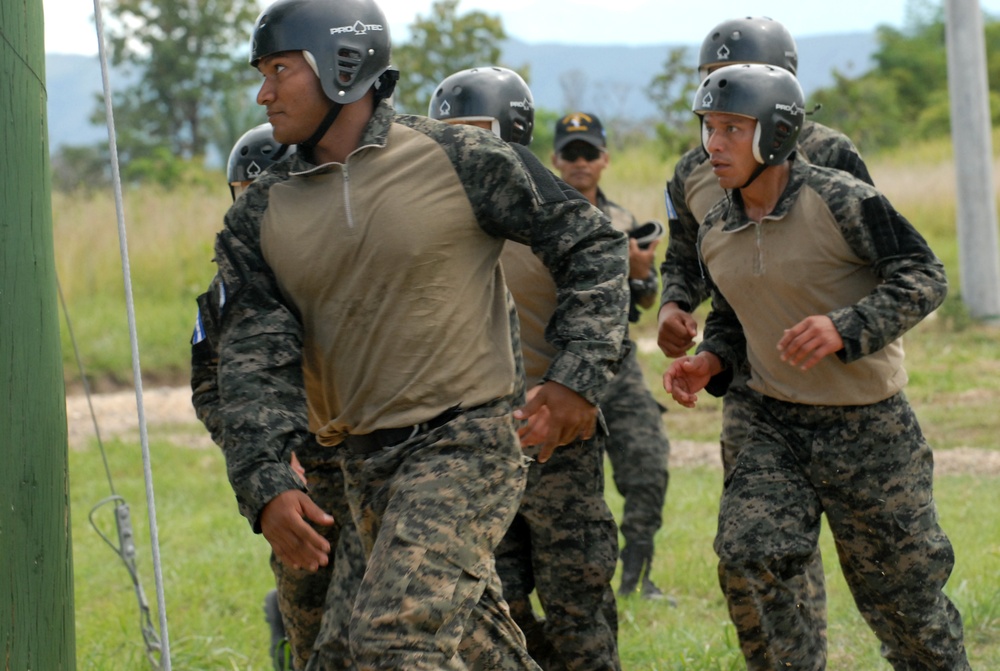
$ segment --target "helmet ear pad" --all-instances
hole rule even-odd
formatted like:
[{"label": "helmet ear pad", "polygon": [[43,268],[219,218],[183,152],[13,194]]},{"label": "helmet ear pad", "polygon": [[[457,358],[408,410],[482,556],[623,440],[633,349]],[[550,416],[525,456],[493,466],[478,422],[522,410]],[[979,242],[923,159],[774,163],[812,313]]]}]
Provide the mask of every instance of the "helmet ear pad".
[{"label": "helmet ear pad", "polygon": [[764,159],[761,154],[760,148],[762,129],[762,125],[758,120],[755,125],[754,137],[752,143],[752,147],[753,155],[756,161],[761,164],[765,163]]}]

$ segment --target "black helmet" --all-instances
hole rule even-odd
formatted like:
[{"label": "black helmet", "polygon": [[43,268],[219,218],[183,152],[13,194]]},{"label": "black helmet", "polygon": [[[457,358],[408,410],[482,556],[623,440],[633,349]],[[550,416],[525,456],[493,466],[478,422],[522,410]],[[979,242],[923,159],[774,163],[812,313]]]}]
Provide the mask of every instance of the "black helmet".
[{"label": "black helmet", "polygon": [[710,69],[727,65],[746,63],[761,63],[785,69],[794,75],[797,71],[797,48],[794,40],[789,32],[781,23],[767,17],[745,17],[722,22],[710,31],[702,43],[699,58],[699,75],[703,80]]},{"label": "black helmet", "polygon": [[[715,112],[734,114],[757,120],[753,149],[755,158],[762,165],[776,165],[785,161],[795,148],[805,117],[803,92],[796,78],[787,70],[763,64],[743,64],[723,67],[715,71],[702,82],[695,94],[693,111],[700,116]],[[707,144],[703,131],[703,145]]]},{"label": "black helmet", "polygon": [[271,54],[288,51],[300,51],[316,72],[326,96],[336,103],[347,104],[360,100],[374,84],[377,89],[387,83],[382,77],[390,68],[391,43],[388,24],[382,11],[373,0],[277,0],[261,13],[254,26],[251,44],[250,64],[255,66],[260,59]]},{"label": "black helmet", "polygon": [[293,154],[296,149],[294,145],[284,145],[276,141],[273,136],[273,130],[270,123],[265,123],[255,127],[244,133],[234,145],[229,156],[227,168],[227,178],[234,196],[236,195],[233,185],[243,182],[252,182],[268,167],[285,156]]},{"label": "black helmet", "polygon": [[458,119],[473,119],[492,120],[494,132],[504,141],[528,145],[531,141],[534,118],[534,106],[531,91],[522,77],[510,69],[493,66],[462,70],[447,77],[438,86],[431,99],[428,115],[432,118],[441,120]]}]

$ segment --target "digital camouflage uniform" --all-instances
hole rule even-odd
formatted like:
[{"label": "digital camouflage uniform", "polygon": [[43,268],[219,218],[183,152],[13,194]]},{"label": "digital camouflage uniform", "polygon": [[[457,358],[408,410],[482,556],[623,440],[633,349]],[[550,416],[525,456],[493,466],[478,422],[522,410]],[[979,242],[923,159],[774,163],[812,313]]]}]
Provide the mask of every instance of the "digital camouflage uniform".
[{"label": "digital camouflage uniform", "polygon": [[[848,584],[862,614],[886,647],[894,669],[968,669],[960,614],[942,591],[954,564],[953,548],[938,523],[932,493],[933,457],[901,389],[906,381],[899,338],[940,304],[948,286],[942,266],[921,236],[874,188],[843,173],[793,160],[789,183],[772,212],[759,224],[746,219],[739,192],[712,208],[699,232],[699,248],[714,281],[713,304],[698,351],[714,352],[732,371],[751,360],[745,439],[725,479],[716,542],[720,580],[749,670],[826,668],[824,625],[813,609],[802,608],[801,582],[817,546],[822,513],[827,517]],[[772,338],[780,336],[781,324],[825,311],[844,341],[844,348],[805,373],[779,361]]]},{"label": "digital camouflage uniform", "polygon": [[[600,426],[593,439],[560,446],[546,463],[530,463],[525,491],[515,517],[495,553],[499,577],[514,620],[526,635],[528,651],[544,671],[601,671],[621,668],[617,650],[617,609],[611,582],[617,561],[618,534],[614,519],[604,497],[604,444],[606,431]],[[522,353],[529,388],[541,382],[556,351],[545,339],[545,331],[556,305],[556,288],[550,273],[528,246],[507,242],[501,257],[504,274],[518,311],[522,344],[516,346]],[[546,616],[539,622],[529,598],[535,590]],[[527,162],[545,170],[525,147],[511,145]],[[571,196],[581,197],[560,181],[560,186]],[[524,450],[531,457],[537,456],[537,447]]]},{"label": "digital camouflage uniform", "polygon": [[[710,288],[697,251],[697,236],[700,223],[713,205],[726,196],[726,192],[719,186],[704,149],[700,145],[685,153],[676,165],[673,177],[667,182],[666,191],[669,220],[669,243],[661,269],[662,287],[660,305],[673,301],[687,312],[692,312],[710,296]],[[843,170],[868,183],[873,183],[866,166],[852,142],[842,133],[811,121],[806,121],[798,138],[797,149],[799,157],[814,164]],[[746,386],[748,370],[736,371],[723,399],[722,424],[720,440],[723,469],[726,476],[734,465],[737,453],[745,442],[751,393]],[[802,599],[814,612],[814,618],[826,624],[826,594],[822,559],[818,547],[804,582]]]},{"label": "digital camouflage uniform", "polygon": [[[274,190],[343,173],[344,187],[330,196],[352,196],[351,221],[337,223],[367,222],[385,207],[406,213],[387,230],[418,234],[426,214],[403,199],[446,160],[451,172],[437,170],[436,178],[460,180],[464,194],[455,211],[472,212],[481,231],[467,234],[499,253],[501,237],[529,244],[548,265],[559,286],[560,305],[553,324],[553,340],[561,350],[548,375],[596,404],[618,361],[626,329],[625,241],[589,203],[567,199],[550,176],[528,172],[504,142],[476,129],[451,126],[416,116],[397,116],[386,101],[379,104],[348,164],[313,167],[300,154],[289,159],[291,171],[308,173],[304,179],[264,175],[233,205],[217,242],[216,259],[229,296],[223,318],[219,376],[227,469],[241,511],[258,531],[260,510],[279,492],[300,487],[286,459],[306,425],[313,429],[342,466],[348,500],[368,566],[354,598],[336,598],[352,592],[351,575],[340,577],[336,562],[319,639],[308,669],[347,668],[352,661],[361,669],[535,669],[501,595],[492,553],[515,512],[527,471],[511,413],[516,389],[504,287],[492,287],[494,309],[502,306],[505,347],[490,356],[509,357],[510,380],[499,381],[509,390],[489,402],[466,405],[449,399],[455,389],[437,388],[427,402],[432,416],[421,416],[423,405],[393,409],[415,419],[405,438],[379,448],[371,442],[403,429],[380,425],[380,413],[360,417],[373,432],[356,434],[317,413],[321,406],[354,399],[315,398],[304,393],[308,380],[317,381],[316,362],[302,356],[319,335],[306,328],[282,289],[286,282],[263,258],[261,228]],[[444,255],[428,266],[333,266],[346,273],[373,273],[369,290],[408,278],[408,273],[446,269],[451,257]],[[388,293],[383,304],[403,310],[398,319],[408,326],[443,329],[439,343],[456,335],[437,321],[413,322],[405,312],[430,307],[417,302],[401,305]],[[329,249],[310,248],[302,252],[351,256],[360,239],[338,239]],[[365,321],[382,315],[370,306],[345,323],[373,336]],[[352,660],[336,657],[346,628]],[[353,200],[357,189],[367,189],[364,201]],[[335,355],[349,361],[356,354],[345,350]],[[364,174],[374,174],[373,183],[358,184]],[[397,158],[400,148],[415,150]],[[368,367],[377,361],[357,360]]]},{"label": "digital camouflage uniform", "polygon": [[[603,397],[600,405],[609,430],[606,449],[612,468],[613,480],[624,501],[623,517],[619,527],[624,540],[622,552],[623,566],[621,593],[629,593],[641,584],[650,596],[660,594],[649,579],[656,531],[662,526],[663,510],[669,477],[668,464],[670,447],[661,416],[664,408],[656,402],[646,383],[638,360],[635,345],[631,342],[629,351]],[[629,320],[636,323],[639,319],[639,301],[654,298],[658,289],[655,266],[646,280],[630,280]],[[609,199],[598,188],[597,205],[611,220],[616,229],[626,233],[638,228],[638,223],[631,213]]]},{"label": "digital camouflage uniform", "polygon": [[[318,633],[333,569],[333,562],[315,572],[293,569],[283,565],[271,552],[270,565],[275,577],[278,607],[285,635],[291,647],[292,668],[304,669]],[[219,416],[218,365],[219,319],[225,303],[224,288],[217,275],[211,282],[208,291],[197,297],[199,309],[192,345],[192,401],[197,416],[207,428],[216,444],[223,446],[222,422]],[[343,487],[343,478],[338,465],[331,463],[325,449],[317,444],[313,434],[303,435],[301,446],[294,450],[306,474],[309,495],[321,509],[330,513],[336,521],[332,526],[316,528],[330,543],[331,548],[336,548],[346,521],[349,533],[354,535]],[[352,558],[355,566],[364,566],[364,558],[355,539],[346,541],[340,565],[346,569]],[[272,654],[282,655],[284,650],[272,648]],[[283,663],[277,668],[285,668]]]}]

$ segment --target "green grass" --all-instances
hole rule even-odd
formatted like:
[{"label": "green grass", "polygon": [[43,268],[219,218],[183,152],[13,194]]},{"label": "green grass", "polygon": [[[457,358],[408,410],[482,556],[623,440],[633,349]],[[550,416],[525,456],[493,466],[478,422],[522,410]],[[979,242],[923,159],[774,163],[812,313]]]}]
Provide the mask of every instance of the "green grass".
[{"label": "green grass", "polygon": [[[207,669],[255,671],[269,670],[266,652],[268,634],[261,607],[264,594],[273,586],[266,543],[238,516],[219,450],[204,447],[200,427],[190,426],[191,441],[171,428],[171,441],[152,439],[151,455],[173,668],[179,671]],[[677,600],[677,607],[633,597],[619,600],[621,657],[625,669],[635,671],[740,669],[741,659],[716,580],[712,543],[722,474],[711,468],[673,469],[663,525],[658,535],[653,580]],[[117,671],[150,668],[144,657],[136,599],[127,571],[87,523],[89,510],[109,493],[99,450],[93,445],[71,451],[70,460],[78,667],[82,671]],[[965,617],[967,642],[974,669],[1000,668],[1000,519],[994,513],[1000,506],[1000,483],[996,477],[939,476],[935,489],[942,524],[954,543],[958,561],[947,590]],[[831,536],[825,528],[821,541],[828,576],[830,668],[889,669],[879,658],[877,641],[859,617],[837,567]],[[139,553],[137,565],[157,629],[158,623],[140,450],[136,444],[114,440],[106,444],[114,485],[131,507]],[[109,505],[95,514],[103,531],[115,534]],[[621,511],[621,500],[609,480],[608,500],[617,517]]]},{"label": "green grass", "polygon": [[[657,553],[652,580],[677,600],[677,608],[635,597],[620,601],[620,643],[623,668],[635,671],[744,669],[735,636],[716,579],[716,558],[712,549],[722,473],[710,468],[672,470],[663,527],[656,537]],[[965,476],[939,476],[935,492],[942,525],[954,545],[957,558],[955,569],[946,591],[964,615],[967,645],[973,668],[1000,668],[1000,587],[994,578],[1000,571],[1000,521],[992,512],[1000,502],[997,479]],[[829,669],[891,669],[879,656],[878,643],[859,615],[840,572],[830,532],[824,524],[821,543],[828,584]],[[618,517],[622,503],[609,479],[607,499]]]}]

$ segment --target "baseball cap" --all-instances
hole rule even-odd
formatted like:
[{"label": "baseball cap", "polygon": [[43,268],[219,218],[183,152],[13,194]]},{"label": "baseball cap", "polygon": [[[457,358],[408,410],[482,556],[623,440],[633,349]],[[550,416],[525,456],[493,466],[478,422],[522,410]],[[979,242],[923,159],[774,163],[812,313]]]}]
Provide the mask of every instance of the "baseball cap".
[{"label": "baseball cap", "polygon": [[555,132],[554,151],[558,153],[569,143],[576,140],[581,140],[601,149],[606,149],[606,134],[599,118],[593,114],[581,112],[575,112],[562,117],[557,123]]}]

